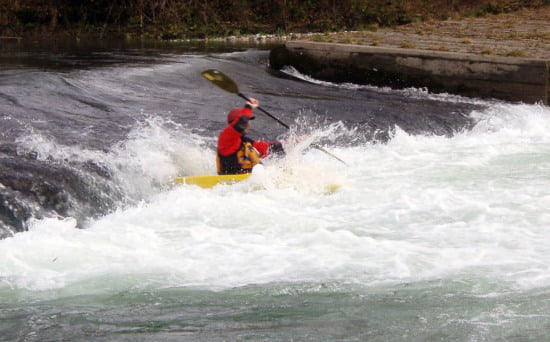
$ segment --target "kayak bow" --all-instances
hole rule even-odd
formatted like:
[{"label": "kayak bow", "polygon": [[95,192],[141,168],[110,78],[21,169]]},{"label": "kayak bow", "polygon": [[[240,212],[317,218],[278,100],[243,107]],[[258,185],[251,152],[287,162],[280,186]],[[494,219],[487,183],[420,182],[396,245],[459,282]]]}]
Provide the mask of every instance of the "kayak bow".
[{"label": "kayak bow", "polygon": [[246,173],[244,174],[222,175],[200,175],[180,177],[175,177],[173,181],[177,184],[181,184],[196,185],[203,188],[211,188],[219,184],[231,185],[250,177],[251,173]]}]

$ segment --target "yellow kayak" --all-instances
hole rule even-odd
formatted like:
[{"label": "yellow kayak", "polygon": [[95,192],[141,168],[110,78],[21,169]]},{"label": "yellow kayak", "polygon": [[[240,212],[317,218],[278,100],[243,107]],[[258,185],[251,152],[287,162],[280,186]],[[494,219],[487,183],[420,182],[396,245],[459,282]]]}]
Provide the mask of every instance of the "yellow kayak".
[{"label": "yellow kayak", "polygon": [[251,176],[251,173],[244,173],[246,174],[223,175],[200,175],[180,177],[175,177],[173,181],[177,184],[197,185],[203,188],[211,188],[217,185],[222,184],[229,185],[234,184],[247,178]]},{"label": "yellow kayak", "polygon": [[[192,185],[196,185],[202,188],[212,188],[218,185],[233,185],[250,177],[253,173],[246,173],[244,174],[222,175],[203,175],[181,176],[174,177],[174,183],[179,184]],[[319,188],[323,188],[322,192],[327,193],[333,193],[342,186],[339,184],[321,184]],[[256,182],[252,185],[256,189],[260,189],[264,187]],[[291,176],[288,180],[288,183],[291,187],[294,183]],[[317,184],[312,187],[317,188]],[[307,182],[304,187],[307,188]],[[260,172],[260,179],[262,179]]]}]

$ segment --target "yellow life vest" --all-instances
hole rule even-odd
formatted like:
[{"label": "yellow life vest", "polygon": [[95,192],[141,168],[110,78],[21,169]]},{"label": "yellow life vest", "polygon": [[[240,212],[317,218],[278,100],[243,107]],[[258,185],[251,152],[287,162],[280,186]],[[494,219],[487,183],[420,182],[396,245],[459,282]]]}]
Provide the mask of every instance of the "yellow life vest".
[{"label": "yellow life vest", "polygon": [[[242,173],[248,173],[252,172],[252,168],[256,165],[261,163],[260,159],[260,155],[258,151],[253,146],[250,142],[243,142],[240,149],[235,153],[236,160],[240,167]],[[219,153],[216,158],[218,173],[222,175],[222,170],[220,158]]]}]

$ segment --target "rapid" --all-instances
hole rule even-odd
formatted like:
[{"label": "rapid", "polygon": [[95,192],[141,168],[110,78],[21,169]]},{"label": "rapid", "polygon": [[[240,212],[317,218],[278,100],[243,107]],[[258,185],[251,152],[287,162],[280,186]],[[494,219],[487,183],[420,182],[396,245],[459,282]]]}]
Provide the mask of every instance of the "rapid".
[{"label": "rapid", "polygon": [[[416,89],[401,90],[317,81],[288,68],[283,74],[273,74],[267,66],[268,49],[262,46],[174,45],[31,48],[13,47],[0,50],[0,341],[48,341],[71,340],[102,341],[291,341],[541,341],[550,339],[550,110],[548,106],[466,98]],[[200,71],[211,68],[221,69],[238,83],[243,93],[259,99],[262,106],[292,126],[289,132],[258,112],[250,136],[285,141],[286,157],[267,159],[248,180],[238,184],[207,189],[173,183],[173,176],[215,173],[215,143],[229,109],[243,105],[241,99],[219,89],[200,77]],[[346,162],[348,167],[310,145],[319,144]]]}]

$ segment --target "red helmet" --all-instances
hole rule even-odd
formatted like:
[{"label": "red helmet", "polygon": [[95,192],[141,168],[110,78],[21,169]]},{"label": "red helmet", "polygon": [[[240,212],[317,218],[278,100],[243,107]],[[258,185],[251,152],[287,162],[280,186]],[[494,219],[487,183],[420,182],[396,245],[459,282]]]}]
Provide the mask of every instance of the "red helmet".
[{"label": "red helmet", "polygon": [[228,123],[229,124],[230,124],[240,119],[241,116],[246,116],[250,118],[251,120],[255,118],[252,113],[252,110],[248,108],[234,108],[229,112],[227,117]]}]

